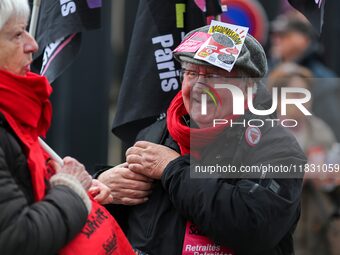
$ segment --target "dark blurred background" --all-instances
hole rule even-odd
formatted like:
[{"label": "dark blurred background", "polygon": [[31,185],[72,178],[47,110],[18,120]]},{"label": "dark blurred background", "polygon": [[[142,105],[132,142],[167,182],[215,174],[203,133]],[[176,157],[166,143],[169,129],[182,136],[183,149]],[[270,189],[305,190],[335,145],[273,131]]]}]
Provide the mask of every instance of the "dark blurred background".
[{"label": "dark blurred background", "polygon": [[[104,0],[102,11],[102,29],[88,32],[82,34],[82,44],[80,53],[71,66],[53,84],[54,92],[52,97],[54,112],[52,127],[47,137],[48,144],[62,157],[69,155],[84,163],[89,171],[93,173],[95,165],[112,164],[119,164],[122,152],[120,142],[111,132],[111,126],[125,64],[139,0]],[[326,1],[325,12],[325,20],[322,34],[320,39],[324,48],[322,59],[325,64],[336,72],[340,76],[340,17],[338,13],[340,9],[340,1],[331,1]],[[285,1],[275,0],[259,0],[265,10],[269,21],[273,20],[281,11]],[[268,45],[264,45],[266,49]]]}]

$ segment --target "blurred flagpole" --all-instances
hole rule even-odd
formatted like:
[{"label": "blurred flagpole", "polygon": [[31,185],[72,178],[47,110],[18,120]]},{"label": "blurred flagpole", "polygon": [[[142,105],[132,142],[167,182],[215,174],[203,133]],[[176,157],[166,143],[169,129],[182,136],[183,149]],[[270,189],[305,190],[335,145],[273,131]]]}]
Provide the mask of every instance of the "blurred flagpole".
[{"label": "blurred flagpole", "polygon": [[[41,3],[41,0],[34,0],[32,12],[30,25],[29,32],[32,36],[34,39],[35,37],[37,28],[37,24],[39,16],[40,7]],[[62,166],[63,166],[63,161],[59,155],[46,143],[44,141],[42,138],[38,137],[38,140],[43,149],[49,154],[52,159]]]},{"label": "blurred flagpole", "polygon": [[[56,0],[30,0],[32,7],[31,19],[29,28],[29,32],[39,45],[39,51],[34,54],[34,60],[36,60],[35,70],[41,69],[40,74],[44,76],[52,83],[69,65],[74,59],[80,48],[80,42],[81,38],[80,33],[85,30],[90,30],[100,28],[100,17],[102,2],[101,0],[73,0],[74,11],[68,10],[64,13],[60,11],[59,5]],[[39,142],[44,150],[55,160],[62,165],[62,159],[39,137]]]},{"label": "blurred flagpole", "polygon": [[205,1],[206,9],[206,16],[209,17],[209,16],[214,19],[220,21],[221,21],[221,16],[222,10],[221,1],[219,0],[207,0]]},{"label": "blurred flagpole", "polygon": [[36,32],[37,28],[37,25],[39,14],[41,2],[41,0],[34,0],[33,5],[33,7],[32,12],[30,25],[29,32],[32,36],[34,39],[35,37]]},{"label": "blurred flagpole", "polygon": [[64,164],[62,159],[49,145],[44,142],[42,138],[39,137],[38,140],[40,144],[45,151],[46,152],[50,155],[50,157],[54,160],[61,166],[63,166],[63,164]]}]

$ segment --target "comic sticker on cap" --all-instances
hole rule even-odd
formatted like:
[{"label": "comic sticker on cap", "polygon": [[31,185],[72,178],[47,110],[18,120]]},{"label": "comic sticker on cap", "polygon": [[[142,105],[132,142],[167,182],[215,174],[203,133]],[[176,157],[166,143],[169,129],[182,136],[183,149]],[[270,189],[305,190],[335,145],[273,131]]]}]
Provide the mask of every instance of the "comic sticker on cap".
[{"label": "comic sticker on cap", "polygon": [[179,46],[175,48],[174,52],[195,52],[200,48],[202,44],[209,39],[211,35],[203,32],[195,32],[188,38],[183,41]]},{"label": "comic sticker on cap", "polygon": [[253,147],[253,146],[257,145],[260,141],[262,135],[260,129],[257,127],[248,127],[245,132],[245,137],[246,141],[249,145]]},{"label": "comic sticker on cap", "polygon": [[195,59],[199,59],[207,62],[211,64],[224,69],[230,72],[232,69],[240,53],[249,29],[250,28],[221,22],[213,20],[210,25],[208,33],[212,36],[204,42],[198,50],[194,57]]}]

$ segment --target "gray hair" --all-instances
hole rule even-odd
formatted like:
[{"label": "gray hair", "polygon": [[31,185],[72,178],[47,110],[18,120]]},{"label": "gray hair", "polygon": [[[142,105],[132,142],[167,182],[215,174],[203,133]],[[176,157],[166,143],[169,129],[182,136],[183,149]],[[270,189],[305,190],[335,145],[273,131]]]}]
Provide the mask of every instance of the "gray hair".
[{"label": "gray hair", "polygon": [[23,17],[28,19],[30,14],[30,8],[27,0],[0,0],[0,30],[1,30],[8,20],[13,17]]}]

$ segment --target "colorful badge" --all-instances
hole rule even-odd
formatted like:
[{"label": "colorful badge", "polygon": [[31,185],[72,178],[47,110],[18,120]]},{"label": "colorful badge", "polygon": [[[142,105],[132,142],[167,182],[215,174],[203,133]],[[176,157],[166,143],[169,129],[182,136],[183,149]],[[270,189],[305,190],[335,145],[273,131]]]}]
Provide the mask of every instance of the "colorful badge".
[{"label": "colorful badge", "polygon": [[260,141],[262,135],[260,129],[257,127],[248,127],[245,132],[245,137],[246,141],[249,145],[253,147],[253,146],[257,145]]}]

